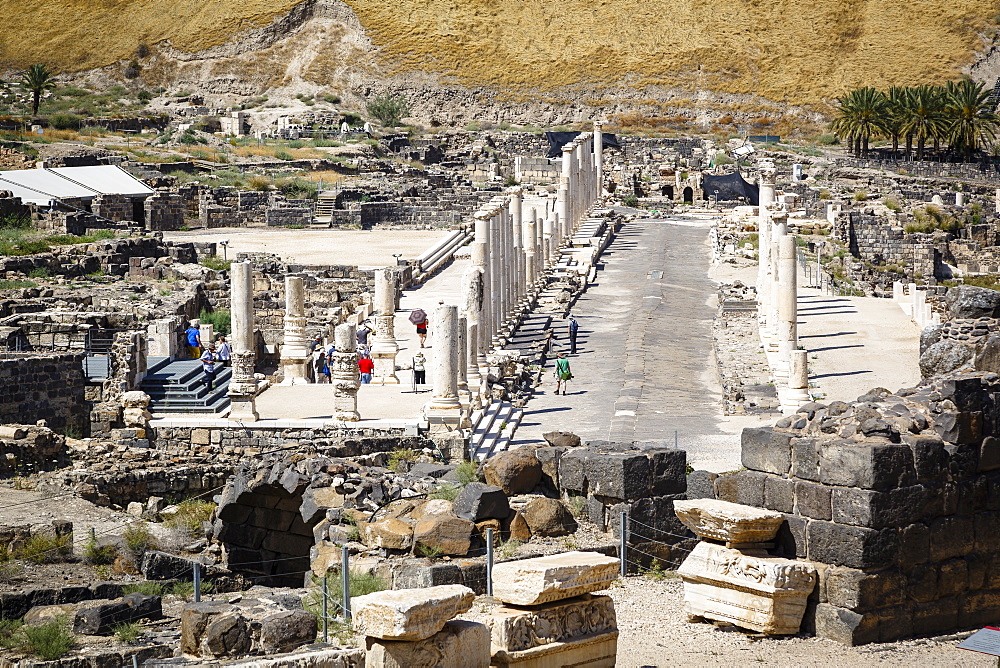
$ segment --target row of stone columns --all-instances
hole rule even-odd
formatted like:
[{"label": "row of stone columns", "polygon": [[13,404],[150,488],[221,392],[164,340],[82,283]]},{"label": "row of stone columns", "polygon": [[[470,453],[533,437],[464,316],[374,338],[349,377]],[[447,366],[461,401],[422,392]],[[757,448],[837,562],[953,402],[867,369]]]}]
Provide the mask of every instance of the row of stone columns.
[{"label": "row of stone columns", "polygon": [[601,195],[603,163],[600,124],[595,122],[595,133],[584,133],[562,148],[562,169],[559,188],[554,199],[542,198],[525,207],[523,188],[516,186],[494,199],[474,214],[474,237],[471,246],[471,264],[463,276],[461,311],[457,306],[441,305],[430,318],[436,342],[432,370],[433,396],[424,411],[433,432],[451,431],[466,426],[471,413],[488,401],[485,382],[490,370],[489,353],[503,346],[542,287],[545,270],[558,262],[559,250],[571,237],[576,226]]},{"label": "row of stone columns", "polygon": [[774,204],[776,170],[771,162],[761,162],[760,168],[758,228],[759,260],[757,287],[759,328],[761,339],[773,373],[783,410],[791,410],[810,400],[808,389],[808,352],[798,349],[797,312],[798,281],[797,250],[794,236],[787,235],[787,214],[782,205]]}]

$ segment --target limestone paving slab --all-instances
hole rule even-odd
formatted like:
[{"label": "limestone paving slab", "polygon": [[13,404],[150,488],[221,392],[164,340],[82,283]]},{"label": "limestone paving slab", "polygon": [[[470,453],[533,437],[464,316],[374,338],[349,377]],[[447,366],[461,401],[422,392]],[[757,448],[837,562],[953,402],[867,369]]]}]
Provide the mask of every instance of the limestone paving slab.
[{"label": "limestone paving slab", "polygon": [[419,641],[429,638],[443,629],[446,623],[457,615],[469,611],[476,595],[470,588],[460,585],[441,585],[435,587],[381,591],[352,599],[353,618],[358,630],[366,636],[388,640]]},{"label": "limestone paving slab", "polygon": [[536,605],[569,598],[583,594],[606,589],[618,577],[619,559],[597,553],[575,551],[554,555],[497,564],[493,570],[493,589],[495,598],[512,605]]},{"label": "limestone paving slab", "polygon": [[773,539],[784,520],[784,516],[780,513],[716,499],[698,499],[689,501],[680,500],[674,501],[674,510],[679,519],[700,538],[716,540],[739,544],[768,542]]}]

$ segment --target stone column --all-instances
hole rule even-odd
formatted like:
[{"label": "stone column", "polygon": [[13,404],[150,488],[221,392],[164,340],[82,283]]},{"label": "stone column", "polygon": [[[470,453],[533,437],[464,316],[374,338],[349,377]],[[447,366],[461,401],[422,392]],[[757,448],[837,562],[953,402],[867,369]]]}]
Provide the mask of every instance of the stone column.
[{"label": "stone column", "polygon": [[997,188],[995,194],[995,212],[1000,214],[1000,188]]},{"label": "stone column", "polygon": [[359,378],[356,333],[356,325],[349,323],[345,323],[335,327],[335,351],[328,361],[331,371],[331,379],[334,389],[334,398],[333,417],[337,420],[351,422],[360,420],[357,402],[357,394],[361,384]]},{"label": "stone column", "polygon": [[575,149],[572,143],[562,146],[562,158],[560,184],[557,194],[556,211],[557,217],[553,232],[553,254],[557,253],[555,249],[561,246],[565,233],[565,227],[571,216],[572,199],[573,197],[572,186],[575,156]]},{"label": "stone column", "polygon": [[527,293],[533,291],[535,284],[538,280],[537,263],[537,225],[534,214],[534,209],[532,209],[530,217],[526,224],[525,241],[525,284]]},{"label": "stone column", "polygon": [[955,197],[955,206],[965,206],[965,194],[962,192],[956,192]]},{"label": "stone column", "polygon": [[371,356],[374,364],[373,383],[384,384],[399,384],[399,379],[396,373],[396,358],[399,348],[394,336],[394,327],[396,296],[396,272],[388,267],[375,270],[374,300],[375,314],[375,330],[371,350]]},{"label": "stone column", "polygon": [[[464,297],[463,312],[467,321],[466,379],[473,398],[474,409],[479,408],[477,399],[481,388],[482,380],[480,369],[480,348],[482,341],[479,329],[482,324],[482,311],[484,303],[484,293],[483,274],[482,269],[474,264],[466,269],[462,279],[462,293]],[[482,361],[485,365],[485,354]]]},{"label": "stone column", "polygon": [[548,267],[554,262],[553,257],[553,241],[556,218],[554,214],[546,217],[542,221],[542,250],[543,270]]},{"label": "stone column", "polygon": [[481,375],[484,379],[488,371],[488,362],[487,357],[492,340],[490,318],[490,311],[491,301],[488,297],[490,292],[489,273],[486,267],[485,252],[485,244],[477,241],[472,244],[472,266],[479,271],[478,285],[482,286],[478,294],[479,318],[477,325],[478,340],[477,345],[477,363],[480,368]]},{"label": "stone column", "polygon": [[482,378],[479,365],[479,324],[474,322],[468,322],[466,336],[466,376],[470,394],[470,410],[475,411],[482,407],[482,396],[485,391],[485,384]]},{"label": "stone column", "polygon": [[457,390],[461,407],[462,415],[460,427],[464,429],[471,427],[471,391],[467,379],[468,357],[468,323],[467,318],[459,312],[457,331]]},{"label": "stone column", "polygon": [[761,326],[768,327],[772,324],[767,322],[771,286],[770,283],[773,279],[771,257],[771,226],[770,213],[768,208],[774,201],[776,171],[772,163],[763,161],[759,165],[760,172],[758,216],[758,275],[756,284]]},{"label": "stone column", "polygon": [[497,208],[493,207],[490,212],[490,233],[489,252],[491,272],[490,291],[486,293],[486,297],[490,302],[490,313],[492,314],[491,331],[492,338],[490,347],[499,348],[500,344],[501,329],[505,318],[504,305],[504,287],[502,265],[502,258],[501,229]]},{"label": "stone column", "polygon": [[232,326],[231,349],[232,378],[229,385],[228,395],[231,403],[229,420],[248,422],[256,421],[258,416],[255,406],[255,396],[257,392],[257,383],[255,374],[254,318],[252,273],[251,262],[234,262],[231,266],[231,322]]},{"label": "stone column", "polygon": [[594,121],[594,176],[597,180],[597,197],[601,197],[604,192],[604,121]]},{"label": "stone column", "polygon": [[765,283],[767,295],[766,308],[766,330],[768,339],[769,351],[777,352],[778,342],[779,303],[780,297],[779,288],[780,274],[778,245],[780,238],[787,234],[787,217],[781,206],[772,204],[768,209],[768,214],[771,221],[769,225],[769,253],[770,263],[768,277]]},{"label": "stone column", "polygon": [[430,322],[434,332],[435,345],[433,349],[432,370],[433,396],[425,408],[425,415],[430,424],[431,433],[453,432],[460,428],[461,418],[461,405],[458,394],[458,326],[457,307],[450,305],[439,305],[435,311]]},{"label": "stone column", "polygon": [[808,390],[808,351],[795,349],[791,351],[791,360],[788,387],[783,407],[792,411],[811,400]]},{"label": "stone column", "polygon": [[778,369],[790,369],[792,353],[797,347],[798,342],[797,333],[797,265],[795,236],[781,236],[779,243],[779,277],[780,281],[779,298],[779,329],[778,333],[779,353]]},{"label": "stone column", "polygon": [[284,377],[280,385],[297,385],[309,383],[308,373],[310,354],[306,346],[306,321],[304,305],[305,295],[303,278],[298,276],[285,276],[285,292],[286,310],[283,323],[284,327],[283,343],[281,351],[281,362]]},{"label": "stone column", "polygon": [[512,227],[513,279],[512,283],[514,304],[517,309],[525,294],[524,284],[525,264],[523,234],[524,224],[522,209],[523,203],[523,189],[516,186],[512,191],[510,208],[512,220]]}]

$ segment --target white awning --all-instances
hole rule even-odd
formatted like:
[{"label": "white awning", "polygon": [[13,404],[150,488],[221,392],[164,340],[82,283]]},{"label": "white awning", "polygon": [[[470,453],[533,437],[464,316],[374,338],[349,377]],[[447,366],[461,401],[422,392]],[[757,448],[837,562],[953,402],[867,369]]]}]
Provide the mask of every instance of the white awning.
[{"label": "white awning", "polygon": [[71,167],[44,169],[0,171],[0,190],[9,190],[24,203],[32,203],[51,207],[57,200],[79,198],[89,199],[101,194],[116,194],[135,197],[144,197],[154,194],[153,190],[127,172],[116,166],[93,166],[89,167]]}]

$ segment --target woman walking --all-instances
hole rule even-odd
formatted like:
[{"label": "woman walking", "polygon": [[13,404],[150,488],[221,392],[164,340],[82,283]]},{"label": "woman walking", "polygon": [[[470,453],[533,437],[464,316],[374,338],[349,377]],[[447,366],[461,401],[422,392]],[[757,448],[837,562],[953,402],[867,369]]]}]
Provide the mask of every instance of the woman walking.
[{"label": "woman walking", "polygon": [[565,397],[568,385],[568,381],[573,377],[571,372],[570,365],[565,353],[560,352],[556,360],[555,373],[557,381],[555,394],[558,395],[561,387],[562,393]]}]

